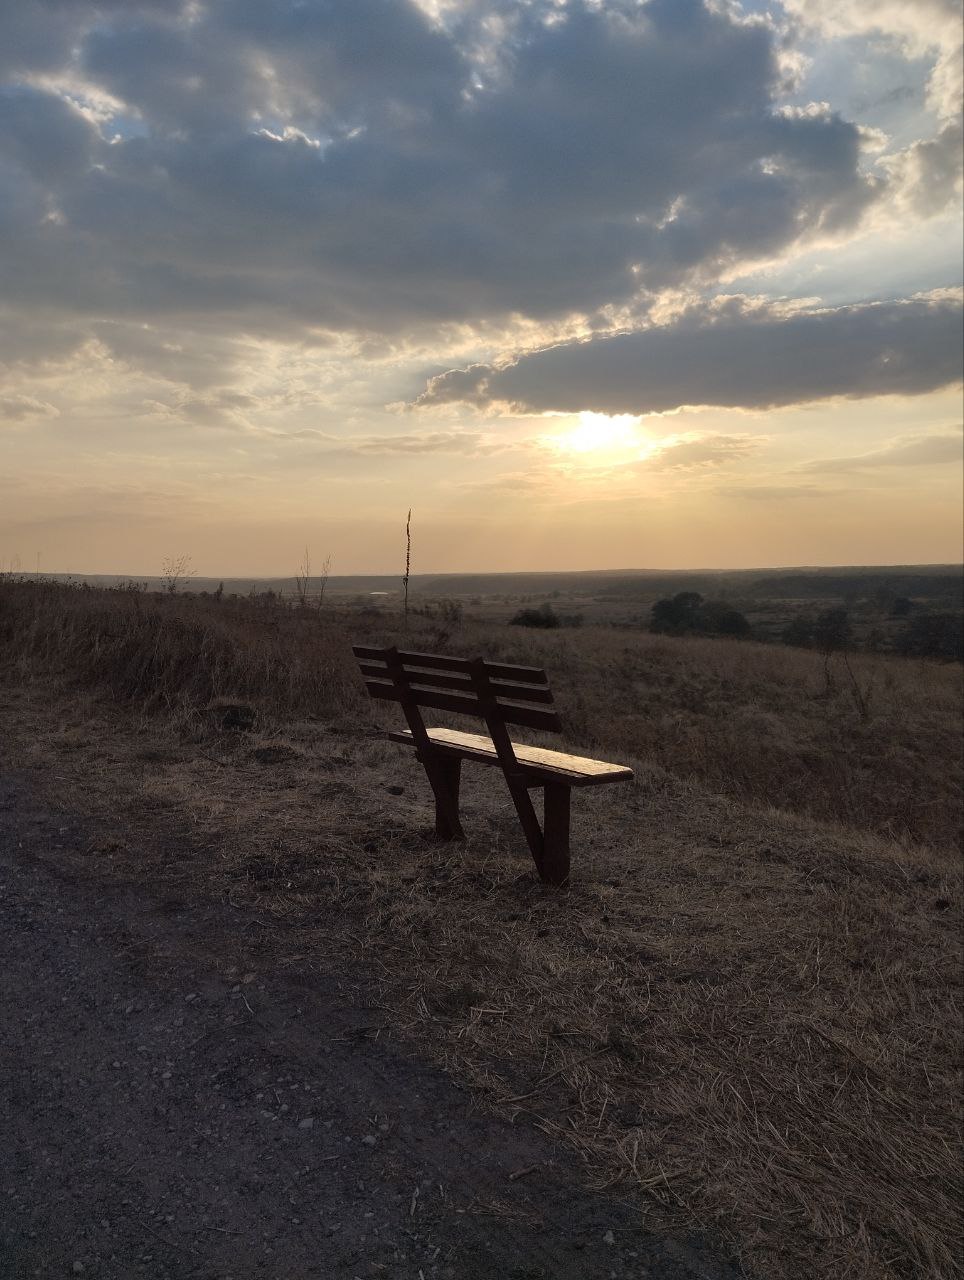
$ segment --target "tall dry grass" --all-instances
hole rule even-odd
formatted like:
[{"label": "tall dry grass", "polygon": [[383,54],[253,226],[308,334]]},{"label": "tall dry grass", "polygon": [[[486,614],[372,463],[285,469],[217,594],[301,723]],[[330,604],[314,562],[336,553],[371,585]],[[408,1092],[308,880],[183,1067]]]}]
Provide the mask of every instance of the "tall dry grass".
[{"label": "tall dry grass", "polygon": [[692,780],[734,799],[875,832],[888,838],[926,843],[956,854],[960,848],[964,753],[962,749],[962,667],[881,655],[835,655],[829,662],[813,651],[735,640],[665,637],[600,628],[553,633],[531,632],[520,638],[507,627],[459,637],[459,649],[511,661],[533,661],[549,670],[570,740],[604,753],[650,759],[675,776]]},{"label": "tall dry grass", "polygon": [[319,619],[315,612],[289,607],[276,597],[219,600],[195,595],[152,594],[128,589],[101,590],[62,584],[9,581],[0,583],[0,655],[25,678],[36,672],[56,672],[73,681],[101,686],[119,700],[186,715],[220,700],[247,701],[260,713],[276,717],[339,714],[360,704],[347,637],[335,623]]},{"label": "tall dry grass", "polygon": [[445,628],[427,618],[411,615],[407,631],[399,618],[373,610],[303,610],[265,596],[230,600],[8,581],[0,584],[0,656],[27,678],[32,671],[59,671],[69,678],[102,686],[119,699],[189,715],[219,699],[249,701],[260,715],[281,721],[295,717],[376,718],[351,659],[350,642],[358,639],[542,665],[549,671],[570,745],[608,755],[650,759],[676,777],[691,780],[731,798],[950,851],[959,849],[963,774],[961,667],[880,655],[835,656],[829,663],[812,651],[733,640],[674,638],[600,627],[545,633],[492,624]]}]

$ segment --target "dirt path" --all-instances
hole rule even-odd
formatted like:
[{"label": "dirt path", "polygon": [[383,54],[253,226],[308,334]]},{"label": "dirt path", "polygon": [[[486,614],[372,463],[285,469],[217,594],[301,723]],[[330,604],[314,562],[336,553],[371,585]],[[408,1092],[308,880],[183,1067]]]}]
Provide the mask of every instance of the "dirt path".
[{"label": "dirt path", "polygon": [[22,776],[0,778],[0,1278],[80,1276],[109,1280],[138,1276],[238,1280],[248,1277],[442,1278],[623,1278],[727,1280],[740,1274],[691,1243],[643,1234],[633,1205],[586,1191],[573,1164],[534,1129],[502,1123],[473,1109],[469,1096],[443,1075],[378,1037],[379,1011],[367,1008],[356,979],[311,973],[300,983],[282,973],[231,973],[223,962],[240,936],[262,926],[255,916],[221,907],[160,900],[144,887],[88,885],[57,866],[59,852],[74,854],[91,841],[83,822],[45,807]]}]

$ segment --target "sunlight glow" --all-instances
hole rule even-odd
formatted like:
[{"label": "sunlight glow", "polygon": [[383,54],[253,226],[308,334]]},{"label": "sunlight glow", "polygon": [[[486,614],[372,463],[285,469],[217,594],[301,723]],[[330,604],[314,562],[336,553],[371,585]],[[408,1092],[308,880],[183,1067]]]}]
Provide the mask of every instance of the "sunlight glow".
[{"label": "sunlight glow", "polygon": [[578,453],[632,449],[640,442],[637,430],[640,418],[627,414],[610,416],[602,413],[584,411],[579,414],[579,423],[557,438],[558,444],[567,451]]},{"label": "sunlight glow", "polygon": [[577,423],[565,430],[547,438],[547,443],[556,451],[565,455],[583,456],[587,463],[637,461],[650,456],[658,447],[640,430],[641,418],[631,414],[611,415],[589,411],[579,413]]}]

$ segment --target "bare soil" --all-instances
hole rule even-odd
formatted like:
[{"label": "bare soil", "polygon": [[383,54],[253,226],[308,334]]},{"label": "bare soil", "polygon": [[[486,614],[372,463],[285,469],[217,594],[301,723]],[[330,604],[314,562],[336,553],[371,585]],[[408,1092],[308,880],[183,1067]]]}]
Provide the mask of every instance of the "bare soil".
[{"label": "bare soil", "polygon": [[[589,1192],[572,1158],[531,1127],[483,1114],[451,1079],[383,1035],[384,1014],[367,1006],[364,967],[343,975],[314,967],[298,976],[265,962],[247,969],[265,923],[249,909],[175,899],[118,876],[88,882],[69,867],[102,841],[87,819],[52,806],[6,759],[0,782],[0,1278],[83,1276],[107,1280],[138,1276],[232,1280],[253,1277],[531,1278],[650,1277],[654,1280],[734,1280],[740,1273],[693,1240],[657,1237],[643,1230],[637,1208],[623,1197]],[[183,847],[186,834],[158,823],[157,837]]]}]

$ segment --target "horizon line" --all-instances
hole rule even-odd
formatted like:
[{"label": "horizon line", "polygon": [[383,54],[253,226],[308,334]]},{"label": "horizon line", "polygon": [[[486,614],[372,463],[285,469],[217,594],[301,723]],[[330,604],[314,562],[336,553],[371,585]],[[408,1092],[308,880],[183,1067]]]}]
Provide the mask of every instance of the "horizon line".
[{"label": "horizon line", "polygon": [[[469,569],[463,570],[423,570],[410,574],[411,579],[482,577],[625,575],[629,576],[697,574],[759,573],[886,569],[918,570],[927,569],[964,570],[964,561],[846,563],[754,565],[750,566],[647,568],[632,567],[577,569],[547,569],[533,568],[506,570]],[[50,570],[4,569],[0,564],[0,575],[16,575],[28,578],[112,578],[128,580],[165,580],[164,573],[133,573],[113,571]],[[185,585],[196,579],[225,581],[257,581],[296,580],[298,573],[238,573],[226,574],[196,570],[184,579]],[[403,578],[403,573],[397,569],[378,571],[370,570],[327,574],[328,582],[349,578]],[[325,576],[319,573],[308,575],[313,579]]]}]

